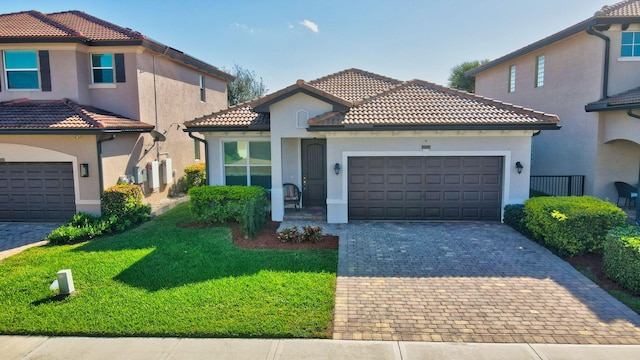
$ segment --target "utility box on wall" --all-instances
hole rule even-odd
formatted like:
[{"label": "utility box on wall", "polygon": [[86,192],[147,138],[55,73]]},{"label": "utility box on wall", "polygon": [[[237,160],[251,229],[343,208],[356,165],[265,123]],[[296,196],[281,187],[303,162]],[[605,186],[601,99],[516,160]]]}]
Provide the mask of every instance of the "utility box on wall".
[{"label": "utility box on wall", "polygon": [[158,161],[153,161],[148,163],[147,163],[146,167],[147,175],[148,187],[151,189],[156,189],[160,187],[160,182],[159,165]]},{"label": "utility box on wall", "polygon": [[135,166],[133,169],[133,182],[136,184],[141,184],[147,181],[147,177],[146,168],[144,167]]},{"label": "utility box on wall", "polygon": [[173,178],[172,159],[170,158],[166,158],[168,159],[163,160],[160,165],[160,172],[161,176],[162,184],[170,184],[173,182]]}]

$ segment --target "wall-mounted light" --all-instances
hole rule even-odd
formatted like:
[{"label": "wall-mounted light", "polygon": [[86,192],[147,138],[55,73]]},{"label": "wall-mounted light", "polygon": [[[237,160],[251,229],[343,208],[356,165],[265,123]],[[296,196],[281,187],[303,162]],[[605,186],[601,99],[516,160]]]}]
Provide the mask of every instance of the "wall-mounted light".
[{"label": "wall-mounted light", "polygon": [[85,163],[81,163],[80,166],[80,176],[85,178],[88,177],[89,177],[89,164]]},{"label": "wall-mounted light", "polygon": [[517,170],[518,174],[521,174],[523,170],[523,166],[520,161],[516,162],[515,166]]},{"label": "wall-mounted light", "polygon": [[340,175],[339,174],[341,170],[341,167],[339,163],[335,163],[334,167],[334,171],[336,175]]}]

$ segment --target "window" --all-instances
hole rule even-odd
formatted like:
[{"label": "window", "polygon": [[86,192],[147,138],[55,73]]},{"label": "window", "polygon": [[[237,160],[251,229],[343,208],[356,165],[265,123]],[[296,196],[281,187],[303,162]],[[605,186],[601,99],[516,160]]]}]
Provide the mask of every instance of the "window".
[{"label": "window", "polygon": [[203,103],[204,102],[206,101],[206,96],[205,79],[204,75],[199,75],[199,83],[200,95],[200,99]]},{"label": "window", "polygon": [[621,51],[621,57],[640,57],[640,32],[622,32]]},{"label": "window", "polygon": [[200,146],[200,141],[194,139],[194,158],[195,160],[199,160],[201,159]]},{"label": "window", "polygon": [[516,65],[511,65],[509,68],[509,91],[510,93],[515,91],[516,69]]},{"label": "window", "polygon": [[269,141],[231,141],[229,142],[224,142],[224,161],[225,185],[256,185],[271,189],[271,146]]},{"label": "window", "polygon": [[542,87],[544,83],[544,76],[545,56],[541,55],[537,57],[536,68],[536,87]]},{"label": "window", "polygon": [[114,83],[114,67],[113,54],[91,54],[92,82],[92,83],[97,84],[110,84]]},{"label": "window", "polygon": [[40,89],[39,82],[38,55],[36,51],[28,51],[21,50],[17,51],[5,51],[4,54],[5,76],[7,89],[12,90],[36,90]]}]

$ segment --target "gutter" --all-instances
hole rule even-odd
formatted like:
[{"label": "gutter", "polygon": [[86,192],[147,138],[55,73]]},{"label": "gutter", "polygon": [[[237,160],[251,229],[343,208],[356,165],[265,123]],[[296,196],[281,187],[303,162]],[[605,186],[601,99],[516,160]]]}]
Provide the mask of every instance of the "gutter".
[{"label": "gutter", "polygon": [[188,132],[188,136],[195,140],[199,142],[204,143],[205,149],[205,181],[206,185],[210,185],[209,181],[210,177],[209,175],[210,171],[209,152],[208,145],[209,145],[207,140],[203,138],[200,138],[194,135],[193,134],[192,132]]},{"label": "gutter", "polygon": [[603,83],[602,94],[601,98],[608,98],[608,91],[609,73],[610,51],[610,38],[606,36],[601,33],[594,30],[594,25],[592,25],[585,31],[589,34],[600,38],[605,41],[604,67],[603,76]]},{"label": "gutter", "polygon": [[638,114],[634,114],[632,111],[632,109],[630,109],[627,111],[627,115],[634,118],[640,119],[640,115]]},{"label": "gutter", "polygon": [[107,141],[111,141],[115,139],[116,135],[115,134],[111,134],[109,138],[102,139],[98,139],[97,142],[97,154],[98,166],[99,188],[99,192],[100,196],[101,196],[104,190],[103,177],[102,154],[102,143]]}]

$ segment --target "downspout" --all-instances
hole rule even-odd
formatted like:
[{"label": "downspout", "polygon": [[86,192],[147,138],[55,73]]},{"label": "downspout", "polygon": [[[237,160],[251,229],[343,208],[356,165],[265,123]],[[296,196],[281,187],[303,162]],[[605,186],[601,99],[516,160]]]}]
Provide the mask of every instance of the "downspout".
[{"label": "downspout", "polygon": [[111,134],[109,138],[97,140],[97,153],[98,167],[99,187],[99,191],[100,197],[102,194],[104,189],[103,178],[102,155],[102,143],[108,141],[114,140],[116,136],[115,134]]},{"label": "downspout", "polygon": [[628,116],[640,119],[640,115],[638,114],[634,114],[632,111],[632,109],[629,109],[627,112],[627,114]]},{"label": "downspout", "polygon": [[604,79],[603,78],[602,98],[608,98],[608,87],[609,73],[610,51],[610,38],[606,36],[601,33],[594,30],[594,26],[592,24],[586,31],[588,34],[599,37],[605,41],[604,69],[603,75]]},{"label": "downspout", "polygon": [[191,132],[188,132],[189,137],[190,137],[195,140],[204,144],[205,150],[205,181],[206,185],[210,185],[209,181],[210,177],[209,173],[210,173],[209,151],[208,150],[208,141],[205,139],[197,137]]}]

